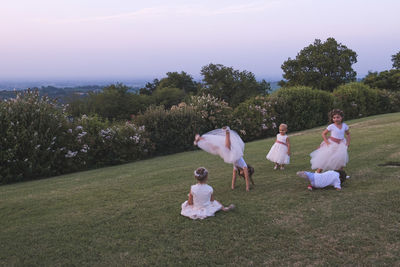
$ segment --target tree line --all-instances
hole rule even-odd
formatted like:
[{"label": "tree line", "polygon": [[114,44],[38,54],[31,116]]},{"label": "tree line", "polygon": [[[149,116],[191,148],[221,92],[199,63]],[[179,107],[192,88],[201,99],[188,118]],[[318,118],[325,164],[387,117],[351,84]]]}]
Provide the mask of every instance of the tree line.
[{"label": "tree line", "polygon": [[[211,63],[201,68],[202,82],[195,81],[192,76],[183,71],[179,72],[167,72],[165,77],[153,80],[135,92],[129,91],[129,87],[123,84],[115,84],[107,86],[101,91],[92,91],[85,97],[75,95],[66,100],[69,104],[68,110],[72,115],[77,117],[83,114],[97,114],[109,120],[128,120],[133,116],[142,113],[151,106],[162,106],[167,109],[182,102],[186,102],[192,96],[209,94],[226,102],[233,107],[257,95],[263,96],[271,93],[271,85],[264,80],[258,81],[253,73],[246,70],[242,71],[219,64]],[[279,81],[279,85],[284,88],[296,86],[305,86],[325,91],[331,92],[339,86],[351,82],[355,82],[357,73],[351,66],[357,62],[357,53],[346,46],[338,42],[333,38],[329,38],[324,42],[317,39],[311,44],[301,50],[294,59],[289,57],[281,66],[284,80]],[[392,91],[400,91],[400,51],[396,54],[392,55],[393,69],[377,72],[369,72],[361,81],[372,88],[384,89]]]}]

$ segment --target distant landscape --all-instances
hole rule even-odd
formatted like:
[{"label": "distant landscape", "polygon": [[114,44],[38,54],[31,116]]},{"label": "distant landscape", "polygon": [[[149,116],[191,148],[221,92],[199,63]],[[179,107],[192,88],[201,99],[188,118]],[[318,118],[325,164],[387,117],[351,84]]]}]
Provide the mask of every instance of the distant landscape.
[{"label": "distant landscape", "polygon": [[[151,79],[145,80],[146,79],[126,80],[113,80],[80,80],[72,81],[74,80],[58,81],[0,81],[0,99],[9,99],[15,97],[15,91],[18,91],[30,89],[38,89],[40,95],[45,95],[56,99],[60,102],[65,102],[67,97],[74,95],[79,95],[84,96],[91,92],[101,92],[103,88],[112,84],[120,83],[130,88],[128,91],[135,92],[144,87],[146,83],[151,81]],[[279,88],[278,81],[270,81],[271,89],[273,92]]]}]

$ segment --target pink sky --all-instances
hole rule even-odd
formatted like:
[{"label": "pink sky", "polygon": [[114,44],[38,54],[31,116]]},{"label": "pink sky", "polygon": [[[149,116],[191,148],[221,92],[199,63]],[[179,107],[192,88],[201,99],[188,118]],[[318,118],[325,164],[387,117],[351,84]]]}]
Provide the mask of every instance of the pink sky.
[{"label": "pink sky", "polygon": [[140,1],[118,0],[113,1],[71,0],[67,1],[29,0],[6,0],[0,7],[0,80],[17,79],[67,78],[71,79],[94,78],[160,78],[170,71],[184,71],[199,78],[201,67],[210,63],[218,63],[238,69],[251,71],[259,78],[279,80],[282,74],[281,65],[289,57],[294,58],[299,51],[317,38],[323,40],[331,36],[358,54],[358,62],[353,66],[359,77],[364,77],[368,71],[380,71],[392,68],[391,55],[400,51],[400,21],[399,17],[400,1],[396,0],[346,0],[331,1],[313,0],[288,0],[246,1],[242,0],[166,1]]}]

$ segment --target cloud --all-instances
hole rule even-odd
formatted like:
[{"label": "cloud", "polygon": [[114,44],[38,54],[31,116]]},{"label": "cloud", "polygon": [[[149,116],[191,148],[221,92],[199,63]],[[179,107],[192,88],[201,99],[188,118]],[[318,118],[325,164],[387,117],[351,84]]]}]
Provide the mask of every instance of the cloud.
[{"label": "cloud", "polygon": [[112,21],[123,20],[144,19],[142,18],[150,19],[160,17],[180,15],[181,16],[214,16],[234,14],[247,14],[251,13],[262,12],[270,8],[273,3],[280,2],[277,0],[273,0],[265,2],[260,2],[241,4],[232,5],[224,7],[216,7],[196,5],[184,6],[160,6],[145,8],[135,11],[111,15],[87,17],[64,19],[59,19],[53,20],[40,18],[35,20],[37,21],[51,23],[59,23],[63,24],[74,23],[91,22]]}]

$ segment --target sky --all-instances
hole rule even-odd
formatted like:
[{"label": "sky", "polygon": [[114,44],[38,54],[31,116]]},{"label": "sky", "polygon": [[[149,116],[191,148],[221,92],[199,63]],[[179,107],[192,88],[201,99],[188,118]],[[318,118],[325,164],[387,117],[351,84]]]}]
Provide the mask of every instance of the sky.
[{"label": "sky", "polygon": [[224,65],[241,71],[246,70],[255,74],[258,79],[264,78],[270,81],[282,79],[282,63],[289,58],[295,58],[298,52],[318,39],[325,41],[329,36],[356,52],[358,61],[353,67],[361,79],[370,71],[382,71],[392,68],[391,56],[400,51],[400,0],[266,0],[262,1],[246,0],[112,0],[0,0],[0,80],[78,79],[151,79],[164,77],[167,72],[184,71],[196,79],[201,77],[200,72],[202,67],[211,63]]}]

